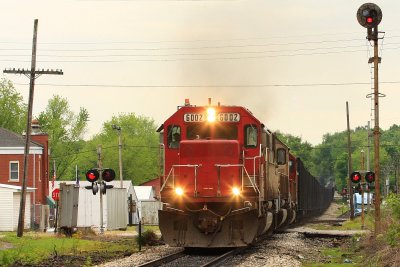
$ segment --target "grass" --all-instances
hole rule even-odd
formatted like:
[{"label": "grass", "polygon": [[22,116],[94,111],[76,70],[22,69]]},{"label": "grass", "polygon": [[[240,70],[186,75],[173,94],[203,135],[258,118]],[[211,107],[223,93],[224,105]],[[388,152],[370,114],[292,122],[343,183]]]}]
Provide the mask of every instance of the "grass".
[{"label": "grass", "polygon": [[[159,226],[157,225],[145,225],[143,226],[142,224],[142,232],[144,232],[148,230],[158,233],[156,232],[159,232]],[[127,227],[127,231],[133,231],[137,232],[138,230],[138,226],[134,225],[136,226],[129,226]]]},{"label": "grass", "polygon": [[55,235],[31,232],[25,233],[23,237],[18,238],[14,232],[1,233],[0,243],[7,243],[12,247],[4,250],[0,250],[0,266],[5,266],[17,263],[28,265],[34,265],[52,258],[66,255],[70,255],[84,257],[86,258],[87,263],[91,262],[91,254],[112,254],[125,253],[129,250],[132,254],[134,249],[133,240],[131,245],[121,243],[87,240],[74,237],[70,238],[67,238],[61,235]]},{"label": "grass", "polygon": [[304,266],[311,267],[330,267],[351,266],[355,266],[362,261],[362,256],[361,256],[355,252],[358,248],[358,243],[356,243],[356,247],[353,247],[353,240],[346,247],[324,248],[321,252],[325,262],[321,263],[305,263]]}]

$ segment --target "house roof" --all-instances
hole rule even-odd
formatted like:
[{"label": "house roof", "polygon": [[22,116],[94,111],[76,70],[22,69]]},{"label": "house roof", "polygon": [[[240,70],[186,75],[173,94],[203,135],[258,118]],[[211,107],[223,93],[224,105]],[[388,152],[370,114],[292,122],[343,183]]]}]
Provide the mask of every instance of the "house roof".
[{"label": "house roof", "polygon": [[[24,147],[25,145],[25,140],[24,136],[18,134],[4,128],[0,128],[0,147]],[[43,146],[35,142],[31,141],[30,146],[33,147],[43,147]]]},{"label": "house roof", "polygon": [[155,194],[158,196],[160,196],[160,177],[156,177],[158,178],[155,178],[151,180],[145,182],[139,185],[142,186],[153,186],[155,191]]},{"label": "house roof", "polygon": [[[21,190],[21,186],[12,185],[6,184],[0,184],[0,188],[4,188],[11,189],[15,191],[19,191]],[[28,187],[26,188],[27,192],[31,192],[37,189],[35,188]]]},{"label": "house roof", "polygon": [[[71,184],[76,184],[76,181],[74,180],[69,180],[67,181],[55,181],[55,188],[59,188],[61,186],[58,184],[62,183]],[[131,180],[123,180],[123,189],[124,187],[127,191],[128,192],[130,187],[133,186]],[[115,181],[107,182],[108,185],[112,185],[116,188],[120,188],[120,181],[118,180],[113,180]],[[92,183],[88,181],[79,181],[79,186],[82,187],[88,186],[92,185]],[[52,181],[49,181],[49,189],[50,187],[49,193],[51,196],[52,186]]]},{"label": "house roof", "polygon": [[154,191],[153,193],[154,188],[151,186],[134,186],[134,188],[136,195],[139,200],[154,200]]}]

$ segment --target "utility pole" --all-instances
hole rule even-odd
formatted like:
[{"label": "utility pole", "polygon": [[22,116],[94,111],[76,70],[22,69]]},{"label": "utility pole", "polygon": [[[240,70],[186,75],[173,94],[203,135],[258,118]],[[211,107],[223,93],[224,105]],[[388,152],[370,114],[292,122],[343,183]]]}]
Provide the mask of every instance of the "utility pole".
[{"label": "utility pole", "polygon": [[60,70],[52,71],[36,70],[36,59],[37,39],[38,19],[34,19],[34,25],[33,40],[32,49],[31,70],[25,70],[15,69],[4,70],[3,73],[18,74],[23,74],[30,79],[28,110],[25,145],[24,152],[24,168],[22,180],[21,195],[19,215],[17,233],[18,238],[23,236],[25,210],[26,194],[26,183],[28,172],[28,160],[30,144],[31,127],[32,119],[33,100],[34,92],[35,79],[44,74],[50,74],[61,75],[64,73]]},{"label": "utility pole", "polygon": [[[364,229],[364,220],[365,216],[364,211],[364,197],[365,179],[365,175],[362,175],[361,182],[361,193],[362,209],[361,213],[362,219],[361,229]],[[361,150],[361,169],[362,173],[366,173],[365,169],[364,158],[364,150]]]},{"label": "utility pole", "polygon": [[350,203],[350,219],[353,220],[354,220],[354,211],[353,194],[353,190],[351,181],[350,177],[351,177],[352,170],[352,166],[351,147],[350,126],[349,115],[349,108],[347,100],[346,102],[347,124],[348,140],[348,184],[348,188]]},{"label": "utility pole", "polygon": [[119,139],[118,138],[119,155],[119,168],[120,184],[120,188],[123,188],[123,178],[122,161],[122,146],[121,131],[121,127],[114,124],[112,125],[112,129],[113,129],[118,131],[118,135]]},{"label": "utility pole", "polygon": [[380,146],[380,142],[379,137],[380,139],[379,124],[379,92],[378,67],[379,63],[378,54],[378,27],[376,26],[373,31],[368,38],[372,37],[374,44],[374,118],[375,122],[374,131],[374,159],[375,181],[375,236],[380,232],[381,219],[380,210],[380,204],[381,200],[380,193],[380,166],[379,162],[380,156],[379,150]]}]

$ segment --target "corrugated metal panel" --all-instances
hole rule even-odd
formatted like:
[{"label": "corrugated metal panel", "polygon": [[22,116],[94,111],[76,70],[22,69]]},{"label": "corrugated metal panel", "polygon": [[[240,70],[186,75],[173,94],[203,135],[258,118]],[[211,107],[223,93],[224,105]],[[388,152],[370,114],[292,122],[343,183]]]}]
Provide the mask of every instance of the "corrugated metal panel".
[{"label": "corrugated metal panel", "polygon": [[107,213],[108,217],[107,224],[107,230],[124,229],[127,227],[127,220],[128,209],[126,195],[126,190],[123,188],[113,188],[107,191]]},{"label": "corrugated metal panel", "polygon": [[[95,226],[100,227],[100,213],[99,194],[93,195],[91,190],[88,190],[84,188],[80,188],[79,198],[78,217],[78,221],[77,223],[78,227],[86,227]],[[103,222],[104,220],[104,214],[103,216]],[[104,195],[103,198],[104,201]]]},{"label": "corrugated metal panel", "polygon": [[1,202],[0,209],[0,215],[1,213],[0,220],[0,231],[12,231],[13,229],[13,192],[12,190],[0,188],[0,204]]},{"label": "corrugated metal panel", "polygon": [[79,187],[75,187],[75,185],[69,185],[62,183],[60,186],[60,193],[59,214],[60,216],[59,227],[66,227],[71,228],[77,226],[78,203],[79,199]]},{"label": "corrugated metal panel", "polygon": [[158,225],[158,210],[159,210],[161,206],[161,202],[157,201],[141,201],[140,206],[140,215],[142,220],[142,224],[151,225]]},{"label": "corrugated metal panel", "polygon": [[[95,195],[92,194],[92,191],[84,188],[86,186],[91,185],[91,183],[84,181],[80,181],[79,186],[79,197],[78,214],[77,227],[100,227],[100,201],[99,192]],[[125,196],[125,203],[127,203],[129,196],[132,195],[133,199],[137,204],[138,201],[131,180],[124,180],[123,185],[126,191]],[[105,195],[103,195],[103,226],[107,228],[107,221],[108,215],[107,201],[109,193],[114,189],[109,189]],[[113,184],[117,190],[119,189],[120,181],[114,181],[106,184]],[[133,224],[138,224],[137,213],[133,213]],[[55,188],[59,188],[59,184],[64,182],[64,181],[55,181]],[[65,181],[65,184],[75,184],[75,181]],[[49,182],[49,188],[53,188],[51,182]],[[126,217],[126,226],[128,223],[128,217]],[[53,190],[49,190],[50,192]]]}]

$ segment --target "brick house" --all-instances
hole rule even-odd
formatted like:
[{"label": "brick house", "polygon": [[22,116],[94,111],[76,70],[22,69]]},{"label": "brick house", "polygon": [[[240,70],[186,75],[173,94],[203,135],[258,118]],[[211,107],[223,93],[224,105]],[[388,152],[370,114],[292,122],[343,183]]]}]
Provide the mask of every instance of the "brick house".
[{"label": "brick house", "polygon": [[[49,182],[48,135],[41,132],[37,121],[35,119],[32,123],[32,129],[30,149],[28,160],[28,174],[26,177],[26,187],[36,188],[31,195],[30,203],[38,205],[36,204],[46,205],[46,198],[49,194]],[[0,184],[4,184],[14,186],[22,186],[22,182],[24,167],[24,157],[25,137],[0,127]]]}]

